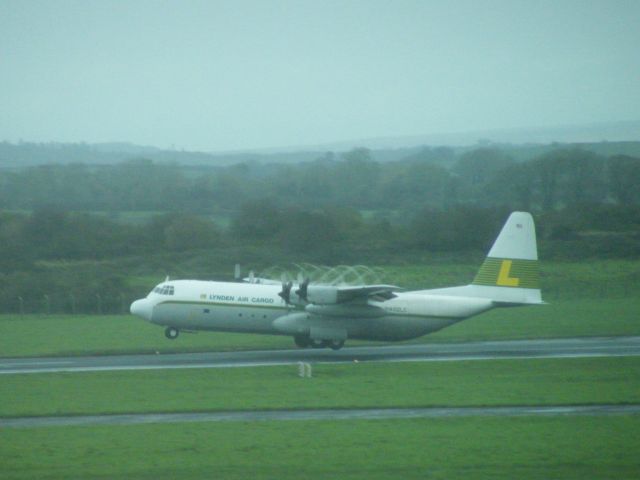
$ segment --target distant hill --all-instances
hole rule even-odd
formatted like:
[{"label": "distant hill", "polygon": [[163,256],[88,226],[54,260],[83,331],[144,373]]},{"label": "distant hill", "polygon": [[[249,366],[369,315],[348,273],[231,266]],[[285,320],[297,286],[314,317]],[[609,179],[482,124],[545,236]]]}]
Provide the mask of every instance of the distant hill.
[{"label": "distant hill", "polygon": [[81,163],[89,165],[108,165],[138,158],[145,158],[162,163],[173,163],[181,165],[206,166],[223,166],[241,163],[295,163],[314,160],[320,156],[318,152],[260,153],[230,153],[220,154],[172,150],[164,150],[153,147],[148,147],[125,143],[92,144],[38,143],[24,143],[14,144],[6,142],[0,142],[0,168],[17,168],[49,164],[64,164]]},{"label": "distant hill", "polygon": [[[167,150],[125,143],[91,144],[35,143],[24,143],[14,144],[0,141],[0,168],[17,168],[50,164],[67,164],[80,163],[88,165],[110,165],[133,159],[144,158],[161,163],[170,163],[188,166],[218,167],[244,163],[251,164],[298,163],[311,161],[328,156],[334,156],[334,152],[324,151],[293,151],[260,153],[262,152],[240,152],[218,153],[194,152],[179,150]],[[424,150],[424,146],[399,149],[383,149],[372,151],[372,155],[376,160],[385,162],[397,160]],[[335,151],[335,155],[339,155],[345,151]]]},{"label": "distant hill", "polygon": [[332,143],[306,148],[310,150],[327,151],[346,151],[355,147],[364,146],[373,150],[406,148],[425,145],[434,146],[465,147],[481,144],[507,144],[518,145],[531,144],[542,145],[554,143],[561,143],[565,144],[582,143],[617,142],[640,141],[640,121],[611,122],[551,127],[539,127],[485,130],[406,136],[372,138]]},{"label": "distant hill", "polygon": [[304,147],[296,147],[238,152],[199,152],[180,150],[168,150],[122,142],[93,144],[81,143],[17,143],[0,142],[0,168],[17,168],[48,164],[60,164],[81,163],[88,165],[109,165],[137,158],[146,158],[157,162],[200,167],[218,167],[241,163],[254,164],[291,163],[309,162],[320,158],[332,158],[350,150],[363,147],[369,149],[374,160],[381,162],[397,161],[403,159],[431,159],[447,167],[460,153],[481,147],[490,147],[502,150],[516,160],[524,161],[559,147],[576,146],[606,156],[621,154],[640,157],[640,121],[549,128],[501,130],[406,137],[381,138]]}]

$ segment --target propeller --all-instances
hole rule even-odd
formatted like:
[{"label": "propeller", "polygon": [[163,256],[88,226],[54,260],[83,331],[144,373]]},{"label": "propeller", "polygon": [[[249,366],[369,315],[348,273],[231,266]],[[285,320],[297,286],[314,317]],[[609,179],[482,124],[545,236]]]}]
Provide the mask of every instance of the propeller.
[{"label": "propeller", "polygon": [[282,287],[282,291],[277,294],[284,300],[286,304],[290,304],[290,299],[292,286],[292,282],[286,282],[288,283],[283,282]]},{"label": "propeller", "polygon": [[306,302],[308,301],[308,287],[310,282],[310,278],[307,278],[300,284],[298,289],[296,289],[295,294],[301,299]]}]

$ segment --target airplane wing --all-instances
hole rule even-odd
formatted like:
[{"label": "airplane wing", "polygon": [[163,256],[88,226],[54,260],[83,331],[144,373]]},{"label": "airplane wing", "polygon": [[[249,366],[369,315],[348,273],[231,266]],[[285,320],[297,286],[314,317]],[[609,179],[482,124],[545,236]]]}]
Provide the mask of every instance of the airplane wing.
[{"label": "airplane wing", "polygon": [[393,285],[368,285],[366,286],[338,287],[337,296],[338,303],[350,302],[362,298],[366,299],[374,297],[386,300],[396,297],[393,292],[401,290],[401,288]]},{"label": "airplane wing", "polygon": [[402,289],[392,285],[376,285],[354,286],[337,286],[311,285],[301,291],[301,297],[314,304],[323,305],[351,303],[362,301],[364,304],[368,299],[387,300],[395,297],[394,292]]}]

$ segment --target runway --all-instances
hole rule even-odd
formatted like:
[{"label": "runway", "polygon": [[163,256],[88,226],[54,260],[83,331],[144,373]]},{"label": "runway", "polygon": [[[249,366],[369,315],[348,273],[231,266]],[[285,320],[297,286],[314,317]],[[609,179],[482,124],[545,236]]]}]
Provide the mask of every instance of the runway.
[{"label": "runway", "polygon": [[320,363],[361,362],[442,361],[477,361],[499,359],[538,358],[556,358],[634,356],[640,355],[640,336],[628,337],[605,337],[507,341],[390,345],[380,346],[348,347],[338,351],[305,349],[172,354],[108,356],[29,358],[0,359],[0,374],[12,374],[130,370],[202,368],[221,368],[294,364],[298,362]]},{"label": "runway", "polygon": [[124,425],[170,423],[211,422],[228,422],[232,421],[253,422],[259,421],[344,420],[396,419],[419,418],[449,418],[483,416],[504,417],[527,416],[569,416],[584,415],[591,416],[640,414],[640,405],[604,405],[570,406],[554,405],[552,406],[511,406],[489,407],[439,407],[399,409],[393,408],[347,409],[238,411],[224,412],[179,413],[159,413],[79,416],[0,418],[0,428],[28,428],[101,425]]}]

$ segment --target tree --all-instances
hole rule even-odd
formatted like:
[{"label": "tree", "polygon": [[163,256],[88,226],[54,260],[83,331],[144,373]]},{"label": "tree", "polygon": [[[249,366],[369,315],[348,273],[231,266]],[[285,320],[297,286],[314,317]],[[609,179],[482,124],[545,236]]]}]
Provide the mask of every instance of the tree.
[{"label": "tree", "polygon": [[284,218],[283,227],[278,236],[278,241],[285,251],[297,255],[309,256],[323,262],[340,260],[340,252],[344,238],[338,226],[333,218],[322,211],[306,211],[299,210],[289,212]]},{"label": "tree", "polygon": [[243,205],[237,215],[233,218],[230,229],[233,237],[240,239],[271,241],[281,230],[285,221],[285,214],[270,201],[265,199],[260,201],[248,202]]},{"label": "tree", "polygon": [[164,243],[167,249],[175,251],[185,251],[195,249],[205,249],[215,247],[220,242],[220,234],[217,228],[213,222],[207,219],[193,215],[184,214],[178,215],[175,214],[168,217],[168,222],[164,229]]},{"label": "tree", "polygon": [[408,163],[397,163],[388,169],[381,186],[382,197],[380,201],[381,205],[390,208],[397,208],[414,211],[423,206],[442,207],[445,203],[445,199],[450,193],[448,189],[451,179],[450,173],[441,167],[422,162],[412,162]]},{"label": "tree", "polygon": [[480,199],[480,195],[485,185],[490,182],[499,171],[512,165],[514,161],[511,157],[499,149],[493,148],[479,148],[463,154],[453,167],[453,172],[457,174],[461,180],[463,188],[467,190],[471,199],[476,201]]},{"label": "tree", "polygon": [[607,169],[609,184],[609,193],[614,200],[621,204],[636,204],[640,203],[640,158],[623,155],[609,157],[607,164]]},{"label": "tree", "polygon": [[339,204],[356,208],[370,208],[374,203],[375,193],[378,189],[380,178],[380,164],[374,161],[371,157],[371,152],[367,149],[359,148],[349,151],[343,155],[344,161],[339,163],[334,171],[337,196],[334,201]]},{"label": "tree", "polygon": [[534,207],[533,199],[534,195],[534,181],[530,162],[524,163],[515,163],[497,172],[491,180],[484,187],[483,197],[488,205],[509,205],[514,209],[529,211]]},{"label": "tree", "polygon": [[606,186],[604,172],[604,160],[594,153],[577,148],[557,149],[535,159],[531,163],[531,170],[534,181],[534,188],[538,195],[540,205],[545,211],[568,205],[574,205],[588,203],[595,203],[603,201],[606,195]]}]

